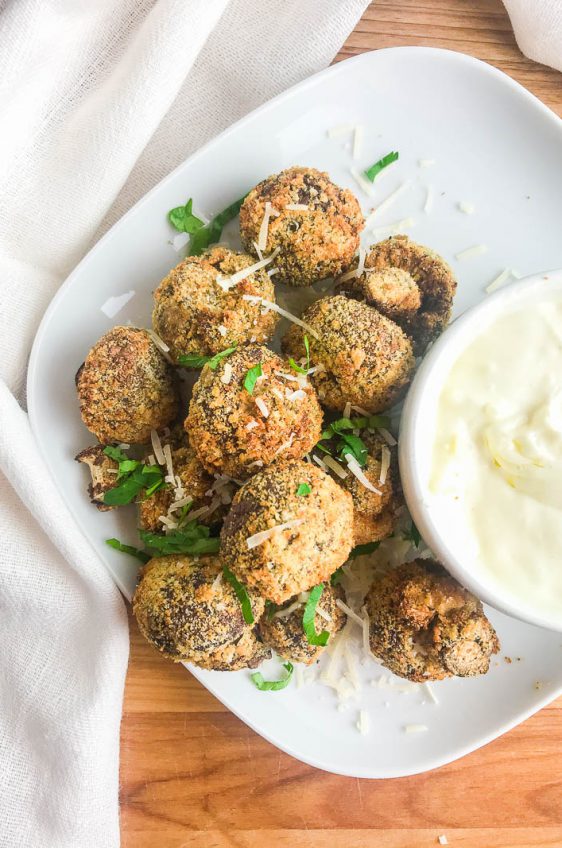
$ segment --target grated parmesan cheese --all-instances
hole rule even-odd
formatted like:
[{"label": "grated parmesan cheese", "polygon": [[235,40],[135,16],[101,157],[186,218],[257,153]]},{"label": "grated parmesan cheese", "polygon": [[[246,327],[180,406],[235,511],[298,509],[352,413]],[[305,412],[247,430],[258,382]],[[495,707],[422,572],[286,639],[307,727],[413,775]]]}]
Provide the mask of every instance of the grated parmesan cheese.
[{"label": "grated parmesan cheese", "polygon": [[424,168],[430,167],[434,165],[436,160],[432,159],[419,159],[418,162],[419,167]]},{"label": "grated parmesan cheese", "polygon": [[358,125],[354,127],[353,140],[352,156],[354,160],[358,160],[360,157],[362,149],[364,136],[364,129],[363,125]]},{"label": "grated parmesan cheese", "polygon": [[424,211],[427,215],[430,213],[433,205],[433,199],[434,195],[433,188],[430,184],[427,188],[426,198],[424,206]]},{"label": "grated parmesan cheese", "polygon": [[160,438],[158,435],[157,431],[153,429],[151,432],[151,440],[155,458],[158,465],[163,466],[167,463],[166,462]]},{"label": "grated parmesan cheese", "polygon": [[357,624],[363,629],[364,620],[353,610],[344,602],[338,598],[335,602],[338,607],[346,614],[349,619]]},{"label": "grated parmesan cheese", "polygon": [[369,196],[374,196],[375,192],[373,184],[359,171],[355,168],[350,168],[350,172],[353,177],[362,190]]},{"label": "grated parmesan cheese", "polygon": [[506,268],[487,285],[485,289],[486,293],[491,293],[496,290],[503,286],[507,281],[511,275],[511,272],[509,268]]},{"label": "grated parmesan cheese", "polygon": [[345,479],[348,477],[348,473],[334,458],[327,454],[324,457],[324,462],[325,466],[331,470],[341,479]]},{"label": "grated parmesan cheese", "polygon": [[476,207],[472,203],[464,201],[460,201],[458,204],[458,209],[465,214],[469,215],[474,213]]},{"label": "grated parmesan cheese", "polygon": [[227,329],[225,326],[221,325],[218,326],[218,331],[221,336],[224,337],[225,337],[227,333]]},{"label": "grated parmesan cheese", "polygon": [[219,571],[211,586],[211,587],[213,591],[217,591],[219,588],[222,582],[222,571]]},{"label": "grated parmesan cheese", "polygon": [[371,234],[378,238],[383,236],[385,233],[390,234],[396,234],[415,225],[416,223],[415,218],[410,217],[402,219],[394,222],[394,223],[376,228],[371,228]]},{"label": "grated parmesan cheese", "polygon": [[303,606],[304,602],[298,599],[282,610],[277,611],[273,614],[273,618],[285,619],[289,617],[293,612]]},{"label": "grated parmesan cheese", "polygon": [[382,494],[381,491],[374,487],[363,472],[356,459],[350,454],[346,454],[345,458],[348,465],[349,470],[362,484],[366,488],[370,491],[377,494]]},{"label": "grated parmesan cheese", "polygon": [[379,214],[384,211],[395,202],[397,198],[411,186],[411,180],[406,180],[400,185],[377,206],[373,214]]},{"label": "grated parmesan cheese", "polygon": [[221,382],[227,386],[231,381],[232,375],[232,365],[230,362],[226,362],[223,369],[223,373],[220,378]]},{"label": "grated parmesan cheese", "polygon": [[363,710],[360,710],[358,719],[357,724],[357,728],[362,735],[366,735],[369,733],[370,727],[369,717],[367,711]]},{"label": "grated parmesan cheese", "polygon": [[323,470],[327,473],[328,469],[326,465],[322,459],[316,455],[313,455],[312,458],[319,466]]},{"label": "grated parmesan cheese", "polygon": [[455,254],[455,258],[458,260],[462,260],[470,258],[484,254],[488,251],[488,246],[484,244],[480,244],[465,249]]},{"label": "grated parmesan cheese", "polygon": [[409,734],[414,733],[426,732],[428,729],[427,725],[421,724],[409,724],[404,726],[404,732]]},{"label": "grated parmesan cheese", "polygon": [[251,265],[244,268],[227,278],[223,278],[219,275],[216,279],[217,283],[223,291],[227,291],[249,276],[272,262],[274,258],[279,252],[280,248],[278,246],[269,256]]},{"label": "grated parmesan cheese", "polygon": [[162,515],[157,519],[170,530],[178,528],[178,523],[172,517]]},{"label": "grated parmesan cheese", "polygon": [[252,419],[247,424],[245,429],[249,431],[259,426],[259,424],[256,420]]},{"label": "grated parmesan cheese", "polygon": [[294,434],[291,434],[289,439],[284,443],[277,448],[274,454],[275,458],[277,456],[285,450],[289,449],[291,446],[293,442],[294,438]]},{"label": "grated parmesan cheese", "polygon": [[383,486],[386,481],[387,474],[389,469],[391,460],[391,456],[389,448],[384,444],[381,449],[381,466],[379,478],[379,481]]},{"label": "grated parmesan cheese", "polygon": [[350,402],[346,402],[343,413],[343,417],[346,418],[350,418],[352,406]]},{"label": "grated parmesan cheese", "polygon": [[255,401],[257,407],[263,416],[264,418],[268,418],[269,414],[269,410],[266,404],[262,398],[256,396]]},{"label": "grated parmesan cheese", "polygon": [[277,267],[275,267],[267,271],[267,275],[270,277],[279,272],[279,268]]},{"label": "grated parmesan cheese", "polygon": [[155,345],[161,352],[164,356],[167,361],[171,363],[172,361],[169,355],[170,348],[152,329],[145,330]]},{"label": "grated parmesan cheese", "polygon": [[155,456],[152,454],[148,456],[147,460],[147,464],[151,466],[152,466],[156,464]]},{"label": "grated parmesan cheese", "polygon": [[286,396],[288,401],[301,400],[306,399],[306,392],[302,389],[298,389],[292,392],[288,390]]},{"label": "grated parmesan cheese", "polygon": [[436,705],[438,705],[439,701],[433,689],[430,685],[429,683],[424,683],[424,688],[431,701]]},{"label": "grated parmesan cheese", "polygon": [[333,620],[330,614],[318,606],[317,606],[316,610],[316,614],[317,614],[322,618],[328,622],[330,622]]},{"label": "grated parmesan cheese", "polygon": [[285,209],[291,211],[308,211],[309,209],[308,205],[304,204],[301,204],[296,203],[292,204],[287,204],[285,205]]},{"label": "grated parmesan cheese", "polygon": [[301,525],[304,521],[304,519],[294,519],[259,532],[247,538],[247,546],[250,550],[260,545],[278,532],[287,529],[291,529]]},{"label": "grated parmesan cheese", "polygon": [[260,303],[268,310],[274,311],[296,324],[300,326],[318,340],[319,340],[318,334],[307,324],[286,310],[283,309],[273,302],[265,299],[259,296],[251,295],[243,295],[243,299],[255,303]]},{"label": "grated parmesan cheese", "polygon": [[387,443],[391,447],[396,445],[397,441],[393,435],[385,428],[377,428],[378,432]]}]

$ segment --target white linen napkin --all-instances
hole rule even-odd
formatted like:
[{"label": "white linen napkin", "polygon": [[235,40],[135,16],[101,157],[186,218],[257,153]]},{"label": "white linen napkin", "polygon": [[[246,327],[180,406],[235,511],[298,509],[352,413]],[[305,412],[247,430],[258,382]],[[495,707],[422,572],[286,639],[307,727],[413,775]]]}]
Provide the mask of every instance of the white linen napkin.
[{"label": "white linen napkin", "polygon": [[562,71],[562,0],[503,0],[511,21],[519,48],[530,59]]},{"label": "white linen napkin", "polygon": [[129,640],[124,605],[112,581],[67,512],[39,456],[24,411],[25,367],[38,322],[57,288],[98,235],[163,176],[214,134],[281,90],[328,64],[366,7],[369,0],[118,0],[20,0],[4,6],[0,16],[0,116],[0,375],[0,621],[0,847],[5,848],[112,848],[119,844],[117,793],[119,727]]}]

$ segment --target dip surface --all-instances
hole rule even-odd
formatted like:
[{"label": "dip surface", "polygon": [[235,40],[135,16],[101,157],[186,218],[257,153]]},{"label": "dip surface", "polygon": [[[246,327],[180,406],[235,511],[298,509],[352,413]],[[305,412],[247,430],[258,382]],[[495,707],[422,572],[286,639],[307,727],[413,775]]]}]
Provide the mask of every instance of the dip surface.
[{"label": "dip surface", "polygon": [[430,467],[429,502],[435,524],[452,549],[473,560],[473,574],[495,588],[501,598],[562,621],[562,295],[553,293],[551,298],[512,307],[483,329],[455,360],[441,388],[437,405],[436,426]]}]

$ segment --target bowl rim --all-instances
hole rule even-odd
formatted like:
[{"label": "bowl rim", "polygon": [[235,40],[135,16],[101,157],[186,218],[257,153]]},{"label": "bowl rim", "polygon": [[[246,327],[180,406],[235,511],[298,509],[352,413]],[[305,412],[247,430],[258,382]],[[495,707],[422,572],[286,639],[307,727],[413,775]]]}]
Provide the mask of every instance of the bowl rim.
[{"label": "bowl rim", "polygon": [[475,336],[472,330],[478,325],[478,333],[496,317],[501,309],[540,295],[550,287],[562,294],[562,268],[529,276],[513,282],[492,293],[453,321],[431,347],[418,369],[407,395],[401,417],[398,449],[400,473],[405,498],[409,511],[425,542],[452,575],[482,601],[498,610],[528,623],[556,631],[562,632],[562,619],[538,611],[513,598],[503,599],[495,585],[473,575],[462,556],[437,527],[425,496],[427,489],[420,473],[418,455],[419,442],[418,433],[423,431],[423,416],[428,404],[436,404],[438,395],[430,384],[437,381],[436,372],[445,368],[444,377],[449,369],[444,363],[447,359],[451,366],[458,355]]}]

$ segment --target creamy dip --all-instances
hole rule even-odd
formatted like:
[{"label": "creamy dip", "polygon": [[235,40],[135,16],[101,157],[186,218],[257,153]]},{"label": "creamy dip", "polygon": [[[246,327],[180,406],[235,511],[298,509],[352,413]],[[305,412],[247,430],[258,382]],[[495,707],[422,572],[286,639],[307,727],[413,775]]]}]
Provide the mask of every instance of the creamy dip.
[{"label": "creamy dip", "polygon": [[434,521],[454,551],[463,551],[463,561],[472,556],[474,575],[493,585],[503,599],[562,621],[562,295],[554,295],[551,299],[512,307],[483,329],[453,363],[439,395],[429,485]]}]

